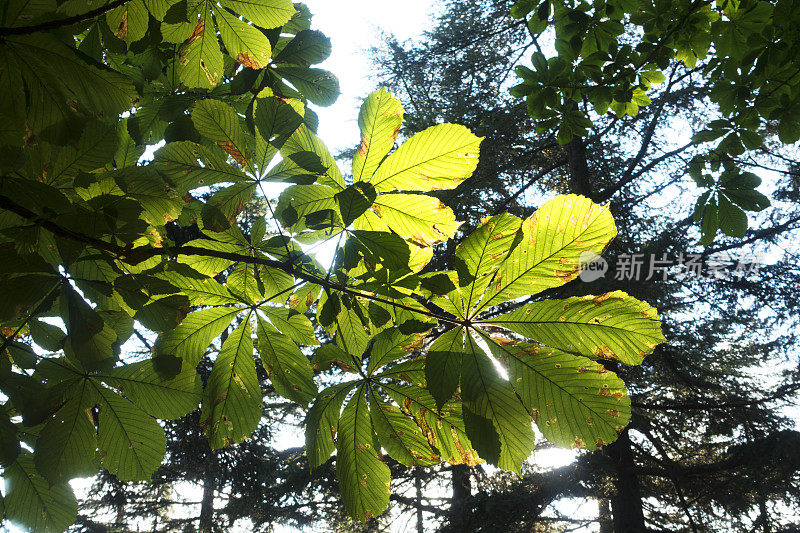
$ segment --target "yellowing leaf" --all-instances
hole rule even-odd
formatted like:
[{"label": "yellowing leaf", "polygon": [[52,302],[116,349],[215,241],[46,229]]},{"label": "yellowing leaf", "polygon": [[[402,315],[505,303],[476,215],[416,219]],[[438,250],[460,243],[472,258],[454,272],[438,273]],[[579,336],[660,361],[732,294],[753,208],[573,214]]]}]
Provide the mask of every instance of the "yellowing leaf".
[{"label": "yellowing leaf", "polygon": [[473,173],[478,163],[479,148],[482,138],[477,137],[466,127],[453,124],[439,124],[414,135],[381,163],[371,181],[378,193],[392,190],[411,191],[427,191],[454,188]]},{"label": "yellowing leaf", "polygon": [[549,201],[523,222],[521,240],[502,263],[490,283],[483,298],[478,303],[473,316],[486,308],[514,298],[536,294],[548,288],[560,286],[576,278],[582,269],[586,256],[597,257],[616,234],[616,228],[609,208],[595,204],[585,197],[574,195],[563,195]]}]

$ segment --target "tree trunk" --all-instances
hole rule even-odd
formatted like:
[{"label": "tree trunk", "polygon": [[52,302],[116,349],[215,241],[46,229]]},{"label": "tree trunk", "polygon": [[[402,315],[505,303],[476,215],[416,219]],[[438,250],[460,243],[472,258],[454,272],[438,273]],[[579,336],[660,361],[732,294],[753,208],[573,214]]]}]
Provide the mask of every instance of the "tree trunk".
[{"label": "tree trunk", "polygon": [[583,138],[579,137],[575,137],[570,142],[565,145],[565,149],[567,156],[567,160],[570,176],[569,183],[570,191],[575,194],[583,195],[589,198],[593,198],[586,152],[586,146]]},{"label": "tree trunk", "polygon": [[471,476],[470,467],[466,465],[455,465],[452,470],[452,478],[453,492],[450,509],[452,531],[467,531],[466,503],[471,496]]},{"label": "tree trunk", "polygon": [[605,453],[612,461],[616,468],[616,475],[614,479],[615,492],[612,496],[611,503],[615,533],[638,533],[646,531],[645,527],[641,497],[637,477],[634,471],[634,464],[632,447],[627,428],[619,436],[615,442],[606,447]]},{"label": "tree trunk", "polygon": [[203,483],[203,493],[201,503],[201,509],[199,519],[199,533],[211,533],[213,529],[214,509],[214,496],[215,482],[212,465],[213,457],[213,452],[209,451],[205,463]]},{"label": "tree trunk", "polygon": [[[606,447],[604,452],[614,465],[614,493],[611,498],[611,506],[613,517],[613,529],[615,533],[635,533],[644,532],[645,528],[642,504],[638,481],[635,473],[632,446],[626,429],[621,433],[616,441]],[[574,137],[565,147],[570,175],[569,184],[571,192],[593,199],[595,191],[592,190],[585,143],[583,138]],[[617,371],[617,365],[608,361],[605,365],[611,371]]]},{"label": "tree trunk", "polygon": [[414,474],[415,476],[415,503],[416,509],[417,529],[417,533],[424,533],[424,527],[422,505],[422,497],[423,499],[421,476],[418,468],[415,468]]},{"label": "tree trunk", "polygon": [[613,519],[610,506],[610,501],[606,498],[602,498],[598,500],[598,511],[599,533],[613,533]]}]

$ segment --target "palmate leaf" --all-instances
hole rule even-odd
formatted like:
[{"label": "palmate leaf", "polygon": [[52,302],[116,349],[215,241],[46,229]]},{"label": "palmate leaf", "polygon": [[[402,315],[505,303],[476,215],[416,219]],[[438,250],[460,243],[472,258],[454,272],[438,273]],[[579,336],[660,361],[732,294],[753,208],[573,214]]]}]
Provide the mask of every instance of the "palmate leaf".
[{"label": "palmate leaf", "polygon": [[195,368],[213,340],[221,334],[230,324],[236,315],[242,311],[238,308],[218,307],[197,311],[186,316],[182,322],[175,329],[161,334],[154,345],[153,351],[156,356],[172,356],[182,359],[182,368]]},{"label": "palmate leaf", "polygon": [[456,221],[453,211],[436,198],[430,196],[403,194],[382,194],[377,197],[372,207],[390,229],[402,237],[424,247],[441,242],[453,237],[461,222]]},{"label": "palmate leaf", "polygon": [[461,390],[463,414],[466,431],[475,449],[482,458],[504,469],[519,473],[522,464],[532,452],[535,439],[531,425],[530,415],[523,407],[509,382],[501,377],[487,355],[470,335],[464,341],[464,353],[461,372]]},{"label": "palmate leaf", "polygon": [[349,514],[358,520],[366,521],[383,513],[389,503],[390,487],[390,471],[379,455],[378,441],[372,427],[366,394],[367,385],[361,385],[347,404],[339,420],[336,442],[337,459],[336,469],[343,502]]},{"label": "palmate leaf", "polygon": [[378,192],[401,190],[427,191],[454,188],[473,173],[478,163],[479,146],[482,139],[476,136],[466,127],[452,124],[439,124],[414,135],[383,161],[370,181]]},{"label": "palmate leaf", "polygon": [[[327,369],[333,363],[361,374],[361,379],[335,385],[320,392],[309,411],[306,442],[310,465],[314,468],[327,460],[335,447],[337,451],[337,470],[344,502],[349,512],[359,520],[366,520],[383,512],[388,502],[389,472],[380,457],[380,448],[384,449],[392,458],[405,465],[429,465],[440,461],[435,442],[440,442],[441,448],[454,463],[476,464],[478,459],[467,438],[460,414],[447,409],[440,413],[426,390],[399,385],[399,381],[414,381],[424,385],[421,359],[408,359],[408,354],[421,346],[423,335],[418,333],[404,334],[397,328],[389,328],[376,335],[369,349],[365,373],[361,372],[360,355],[332,344],[324,345],[318,349],[314,359],[316,368]],[[349,396],[349,401],[340,416],[341,407]],[[413,397],[405,398],[410,390],[414,391]]]},{"label": "palmate leaf", "polygon": [[239,19],[224,9],[215,10],[216,19],[222,41],[230,55],[245,67],[256,69],[262,69],[269,63],[272,53],[270,42],[266,35],[253,26]]},{"label": "palmate leaf", "polygon": [[[469,175],[477,164],[477,147],[481,141],[465,128],[454,130],[447,124],[439,125],[413,137],[390,155],[386,156],[393,146],[403,120],[403,109],[399,101],[383,88],[370,94],[362,105],[359,117],[362,141],[353,157],[353,175],[356,185],[369,183],[371,196],[354,215],[357,229],[392,231],[423,249],[453,236],[459,225],[451,209],[433,197],[404,194],[377,194],[397,190],[426,190],[455,187],[459,180]],[[474,154],[448,152],[453,142],[458,143],[459,139],[476,150]],[[470,171],[453,162],[465,157],[476,159]],[[353,211],[349,204],[338,198],[342,214]],[[432,175],[437,184],[421,185],[422,181],[428,180]],[[443,141],[444,137],[453,133],[457,136],[451,141]]]},{"label": "palmate leaf", "polygon": [[[655,309],[619,291],[602,295],[536,302],[497,317],[474,320],[468,329],[475,329],[488,344],[494,357],[509,364],[509,381],[499,375],[492,360],[484,353],[474,338],[462,334],[460,328],[446,332],[433,343],[425,359],[425,376],[438,407],[447,402],[460,382],[464,424],[473,445],[483,458],[506,469],[517,469],[532,448],[533,436],[527,430],[530,411],[547,437],[559,445],[592,448],[610,443],[625,425],[631,412],[624,385],[615,375],[583,356],[611,359],[636,365],[664,339]],[[560,285],[575,277],[582,266],[581,253],[599,254],[616,232],[609,213],[586,199],[572,195],[553,199],[522,224],[518,218],[505,214],[487,220],[457,248],[457,278],[451,273],[431,273],[420,280],[426,295],[440,307],[460,317],[475,317],[484,309],[501,302]],[[503,327],[547,346],[519,344],[514,340],[489,336],[479,328],[490,325]]]},{"label": "palmate leaf", "polygon": [[19,524],[31,531],[52,532],[59,532],[64,530],[76,520],[78,505],[72,490],[66,482],[52,485],[37,472],[30,452],[24,450],[11,465],[5,468],[3,474],[6,484],[4,500],[5,516],[9,521]]},{"label": "palmate leaf", "polygon": [[602,207],[581,196],[565,194],[547,202],[523,222],[521,240],[500,265],[471,316],[475,316],[484,309],[515,298],[535,294],[549,288],[560,286],[576,278],[582,267],[582,254],[600,255],[608,243],[616,234],[616,228],[608,207]]},{"label": "palmate leaf", "polygon": [[508,213],[504,213],[487,219],[463,241],[456,247],[456,263],[459,285],[463,287],[463,313],[468,314],[482,295],[497,269],[513,248],[518,237],[522,221],[517,217]]},{"label": "palmate leaf", "polygon": [[44,425],[37,439],[34,460],[37,471],[51,483],[58,483],[77,477],[93,475],[98,470],[97,443],[96,428],[89,408],[97,402],[95,389],[87,379],[71,385],[70,397],[48,422]]},{"label": "palmate leaf", "polygon": [[656,311],[649,305],[633,298],[620,290],[597,296],[574,297],[562,300],[549,300],[528,304],[508,313],[480,322],[503,327],[550,347],[590,357],[617,361],[627,364],[640,364],[646,354],[651,353],[657,344],[665,342]]},{"label": "palmate leaf", "polygon": [[153,472],[159,467],[164,457],[166,442],[164,431],[155,419],[126,399],[104,387],[95,387],[99,398],[98,441],[102,465],[110,472],[122,480],[139,481],[148,480]]},{"label": "palmate leaf", "polygon": [[257,327],[259,355],[269,378],[278,393],[285,397],[302,405],[306,405],[317,395],[317,389],[313,380],[311,366],[306,356],[302,353],[293,340],[281,333],[257,314]]},{"label": "palmate leaf", "polygon": [[589,359],[555,350],[525,343],[510,344],[504,339],[494,339],[484,336],[494,355],[508,364],[510,381],[526,408],[531,414],[545,437],[555,445],[592,450],[614,441],[630,419],[630,402],[623,381],[599,364]]},{"label": "palmate leaf", "polygon": [[206,386],[201,414],[201,425],[207,434],[212,450],[243,441],[255,430],[261,417],[262,395],[255,368],[250,317],[250,313],[223,343]]},{"label": "palmate leaf", "polygon": [[358,123],[361,133],[361,143],[353,156],[352,171],[354,181],[369,181],[380,163],[393,146],[403,120],[403,108],[399,100],[394,97],[383,88],[370,94],[365,100],[359,112]]}]

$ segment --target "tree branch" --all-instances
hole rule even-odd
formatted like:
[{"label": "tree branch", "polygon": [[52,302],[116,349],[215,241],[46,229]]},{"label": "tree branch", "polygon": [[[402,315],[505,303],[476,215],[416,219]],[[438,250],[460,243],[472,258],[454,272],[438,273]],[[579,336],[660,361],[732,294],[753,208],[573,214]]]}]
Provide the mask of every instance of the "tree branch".
[{"label": "tree branch", "polygon": [[67,18],[44,22],[36,25],[15,27],[0,27],[0,37],[16,35],[28,35],[34,33],[56,29],[69,26],[90,20],[127,3],[130,0],[114,0],[114,1],[90,11]]}]

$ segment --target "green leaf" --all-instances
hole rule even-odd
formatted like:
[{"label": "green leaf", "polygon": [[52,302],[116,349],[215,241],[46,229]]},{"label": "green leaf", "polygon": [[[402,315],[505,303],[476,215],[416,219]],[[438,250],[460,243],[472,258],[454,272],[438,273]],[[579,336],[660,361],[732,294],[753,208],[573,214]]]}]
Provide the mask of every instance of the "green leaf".
[{"label": "green leaf", "polygon": [[21,525],[30,531],[53,532],[63,531],[76,520],[78,505],[71,488],[66,482],[52,485],[37,473],[30,453],[25,451],[20,454],[15,462],[5,469],[3,473],[6,483],[4,502],[6,519]]},{"label": "green leaf", "polygon": [[574,297],[561,300],[547,300],[524,305],[511,312],[480,322],[506,328],[544,345],[589,357],[618,361],[628,365],[639,364],[658,344],[665,342],[656,310],[646,303],[638,300],[621,291],[615,291],[597,296]]},{"label": "green leaf", "polygon": [[353,230],[346,246],[351,245],[359,250],[367,261],[376,266],[381,265],[391,270],[400,270],[407,269],[410,257],[410,250],[403,239],[392,233],[377,232],[362,230]]},{"label": "green leaf", "polygon": [[453,400],[446,403],[439,410],[434,399],[425,388],[401,385],[394,383],[382,383],[381,388],[387,392],[404,410],[412,416],[428,440],[429,444],[437,450],[440,456],[450,464],[463,464],[474,466],[482,462],[467,436],[462,415],[462,403],[458,400]]},{"label": "green leaf", "polygon": [[738,206],[743,210],[748,211],[762,211],[771,205],[770,199],[758,191],[751,189],[721,189],[721,194],[728,198],[732,203]]},{"label": "green leaf", "polygon": [[112,160],[118,147],[118,138],[108,126],[96,121],[90,121],[86,125],[77,144],[69,145],[59,149],[53,163],[53,167],[47,175],[47,182],[53,184],[61,183],[66,179],[75,177],[80,171],[90,171],[103,167],[107,162]]},{"label": "green leaf", "polygon": [[115,36],[129,44],[143,38],[148,28],[148,11],[143,0],[133,0],[107,13],[106,18],[109,27],[113,32]]},{"label": "green leaf", "polygon": [[196,23],[186,39],[182,34],[177,39],[179,43],[184,37],[186,40],[179,49],[176,59],[175,69],[181,81],[189,88],[212,89],[218,84],[221,78],[223,69],[223,55],[220,49],[212,18],[210,2],[199,2],[194,12],[189,14],[189,20]]},{"label": "green leaf", "polygon": [[630,402],[623,381],[596,362],[586,358],[539,346],[523,343],[516,345],[502,345],[486,338],[495,357],[507,360],[510,380],[526,408],[532,415],[540,430],[549,441],[562,447],[584,448],[590,450],[613,442],[630,418]]},{"label": "green leaf", "polygon": [[379,369],[398,359],[408,356],[411,351],[421,346],[423,336],[417,333],[405,334],[398,329],[392,328],[383,331],[374,337],[374,341],[371,347],[367,369],[367,374],[372,375]]},{"label": "green leaf", "polygon": [[392,231],[404,238],[412,241],[421,246],[431,246],[454,236],[461,223],[456,221],[453,211],[438,199],[430,196],[403,194],[382,194],[375,200],[373,208]]},{"label": "green leaf", "polygon": [[258,309],[267,317],[272,325],[281,332],[289,337],[295,342],[302,345],[317,345],[319,342],[314,333],[314,328],[311,322],[305,315],[294,310],[284,307],[274,307],[263,306]]},{"label": "green leaf", "polygon": [[377,192],[396,190],[430,191],[437,189],[453,189],[473,173],[478,163],[479,149],[482,138],[477,137],[466,127],[453,124],[439,124],[414,135],[381,163],[371,181]]},{"label": "green leaf", "polygon": [[326,170],[325,174],[318,179],[319,184],[333,188],[337,191],[341,190],[345,188],[345,183],[340,171],[335,161],[322,141],[310,130],[306,124],[301,124],[285,143],[281,149],[281,153],[286,159],[297,152],[312,152],[318,156],[322,165]]},{"label": "green leaf", "polygon": [[439,457],[430,447],[427,439],[414,421],[406,416],[395,406],[382,400],[373,388],[369,388],[369,405],[375,432],[381,445],[391,457],[406,466],[430,466],[439,462]]},{"label": "green leaf", "polygon": [[441,335],[433,342],[425,356],[425,375],[428,389],[436,402],[436,406],[440,409],[452,396],[458,387],[461,376],[461,369],[465,352],[463,336],[464,332],[463,328],[457,327],[449,330]]},{"label": "green leaf", "polygon": [[219,307],[201,310],[189,314],[174,330],[163,333],[158,337],[153,349],[155,355],[169,355],[183,359],[183,368],[195,368],[198,363],[213,340],[218,336],[229,326],[233,319],[242,309],[236,308]]},{"label": "green leaf", "polygon": [[330,39],[319,31],[306,29],[298,32],[294,38],[281,50],[275,58],[275,63],[284,63],[305,66],[320,63],[329,57],[332,49]]},{"label": "green leaf", "polygon": [[363,182],[358,182],[349,186],[335,195],[336,200],[342,217],[344,226],[348,226],[355,220],[361,216],[365,211],[371,207],[376,198],[376,194],[371,184]]},{"label": "green leaf", "polygon": [[257,314],[257,329],[259,353],[263,365],[276,391],[283,396],[302,405],[306,405],[317,395],[317,389],[313,379],[313,374],[311,366],[307,358],[290,338],[281,333]]},{"label": "green leaf", "polygon": [[334,438],[337,432],[341,407],[345,399],[358,382],[346,382],[334,385],[324,390],[318,394],[309,410],[306,422],[305,436],[306,440],[306,452],[308,456],[309,465],[312,470],[326,462],[335,449]]},{"label": "green leaf", "polygon": [[349,514],[357,520],[366,521],[382,514],[388,505],[390,492],[390,470],[380,458],[376,435],[373,431],[364,386],[361,386],[346,406],[339,421],[336,442],[337,457],[336,469],[343,502]]},{"label": "green leaf", "polygon": [[190,189],[200,186],[226,182],[237,182],[244,181],[247,177],[244,173],[228,164],[225,160],[225,153],[218,148],[212,149],[186,140],[168,143],[154,153],[154,161],[157,169],[182,186],[176,189],[183,195]]},{"label": "green leaf", "polygon": [[519,473],[523,462],[528,458],[534,447],[535,439],[531,425],[530,416],[518,399],[510,383],[501,378],[490,359],[471,337],[467,337],[461,373],[461,391],[465,428],[473,446],[481,457],[503,469]]},{"label": "green leaf", "polygon": [[369,181],[372,177],[381,161],[391,149],[398,135],[403,119],[404,110],[399,100],[394,97],[383,88],[373,92],[364,100],[359,113],[358,122],[361,133],[361,142],[353,157],[352,170],[354,181]]},{"label": "green leaf", "polygon": [[291,0],[221,0],[222,5],[243,16],[258,26],[268,29],[281,26],[290,20],[296,11]]},{"label": "green leaf", "polygon": [[207,435],[212,449],[217,449],[243,441],[255,430],[261,418],[262,396],[255,368],[250,318],[249,314],[223,343],[207,383],[201,414],[201,424]]},{"label": "green leaf", "polygon": [[158,374],[151,359],[139,362],[125,365],[118,367],[97,376],[109,385],[118,389],[138,407],[150,415],[160,419],[174,419],[182,417],[192,411],[199,405],[202,398],[201,380],[194,368],[187,365],[175,377],[165,378]]},{"label": "green leaf", "polygon": [[15,461],[20,451],[20,445],[17,427],[11,422],[4,404],[0,409],[0,466],[5,466]]},{"label": "green leaf", "polygon": [[73,478],[93,475],[98,470],[97,449],[98,445],[94,422],[90,409],[96,403],[96,394],[89,380],[82,380],[71,386],[67,393],[71,396],[66,402],[44,426],[39,434],[36,444],[34,460],[38,472],[51,483],[56,484]]},{"label": "green leaf", "polygon": [[48,323],[33,319],[28,322],[28,327],[34,342],[44,349],[52,352],[57,351],[63,348],[64,342],[66,335],[59,327]]},{"label": "green leaf", "polygon": [[616,228],[608,207],[595,204],[585,197],[565,194],[547,202],[522,223],[522,239],[500,266],[482,298],[478,303],[473,316],[486,308],[514,298],[536,294],[546,289],[560,286],[576,278],[584,265],[581,261],[582,254],[601,254],[610,240],[616,235]]},{"label": "green leaf", "polygon": [[226,9],[218,9],[214,12],[222,41],[229,55],[245,67],[256,69],[261,69],[266,67],[270,61],[272,53],[271,44],[266,35],[253,26],[231,14]]},{"label": "green leaf", "polygon": [[718,194],[719,228],[728,236],[740,238],[744,236],[747,230],[748,224],[747,214],[738,206],[731,202],[729,198],[723,194]]},{"label": "green leaf", "polygon": [[189,309],[189,299],[183,295],[171,295],[156,300],[151,303],[146,305],[135,314],[134,318],[150,330],[158,332],[174,329],[186,315]]},{"label": "green leaf", "polygon": [[[199,273],[211,277],[215,276],[232,265],[234,260],[216,257],[209,257],[200,255],[183,254],[177,257],[178,262],[188,266]],[[192,240],[185,244],[186,247],[195,247],[215,251],[230,253],[241,253],[240,247],[229,242],[224,242],[201,238],[201,239]]]},{"label": "green leaf", "polygon": [[219,190],[204,204],[201,212],[204,227],[212,231],[220,232],[226,230],[233,225],[244,208],[250,201],[259,183],[253,181],[233,184]]},{"label": "green leaf", "polygon": [[192,269],[177,263],[169,266],[169,269],[155,275],[157,278],[168,282],[188,297],[191,304],[196,306],[207,305],[221,305],[239,302],[225,287],[212,278],[198,274]]},{"label": "green leaf", "polygon": [[164,456],[166,443],[164,431],[157,421],[126,399],[103,387],[95,387],[100,400],[98,428],[98,443],[102,465],[121,480],[130,481],[142,481],[149,480],[152,473],[160,466]]},{"label": "green leaf", "polygon": [[717,205],[717,200],[716,196],[711,196],[707,204],[703,207],[701,227],[701,243],[704,245],[709,245],[714,239],[719,228],[719,215]]},{"label": "green leaf", "polygon": [[302,95],[315,104],[326,107],[332,105],[336,100],[340,93],[338,80],[333,74],[326,70],[317,68],[311,68],[288,66],[279,66],[274,69],[275,73],[287,79]]},{"label": "green leaf", "polygon": [[244,136],[239,117],[234,109],[221,101],[212,99],[205,99],[196,103],[192,109],[191,117],[195,127],[199,133],[208,139],[215,142],[227,153],[243,166],[250,166],[250,155],[246,145]]},{"label": "green leaf", "polygon": [[465,297],[463,308],[465,313],[471,312],[473,304],[477,302],[492,279],[491,275],[495,272],[514,246],[516,239],[521,236],[519,231],[522,222],[518,217],[506,213],[483,220],[480,226],[456,247],[456,266],[460,285],[469,289],[464,289]]}]

